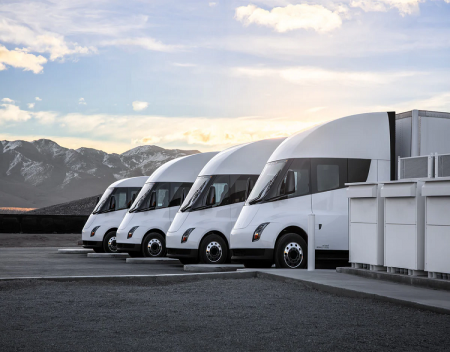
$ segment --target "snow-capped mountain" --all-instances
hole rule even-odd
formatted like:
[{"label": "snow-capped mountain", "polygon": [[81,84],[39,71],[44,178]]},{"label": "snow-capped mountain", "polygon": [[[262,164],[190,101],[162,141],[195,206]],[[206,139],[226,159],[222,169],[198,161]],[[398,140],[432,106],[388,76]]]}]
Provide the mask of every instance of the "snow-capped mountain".
[{"label": "snow-capped mountain", "polygon": [[108,185],[119,179],[136,176],[149,175],[162,164],[178,157],[199,153],[195,150],[171,150],[151,145],[139,146],[121,154],[109,154],[100,150],[88,148],[71,149],[65,148],[50,140],[42,139],[31,142],[21,141],[1,141],[0,148],[0,207],[6,206],[17,207],[41,207],[91,196],[102,193]]}]

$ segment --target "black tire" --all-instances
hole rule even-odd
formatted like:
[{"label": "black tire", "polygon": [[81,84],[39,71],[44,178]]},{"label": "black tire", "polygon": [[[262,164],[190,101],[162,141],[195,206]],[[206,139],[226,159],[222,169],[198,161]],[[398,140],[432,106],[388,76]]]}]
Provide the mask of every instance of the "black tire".
[{"label": "black tire", "polygon": [[183,265],[196,264],[198,263],[198,260],[197,259],[189,258],[182,258],[184,259],[179,259],[179,260]]},{"label": "black tire", "polygon": [[131,252],[128,252],[129,256],[133,258],[142,257],[143,257],[142,253],[139,251],[135,251]]},{"label": "black tire", "polygon": [[207,264],[222,264],[227,262],[228,256],[228,245],[224,239],[220,235],[212,234],[205,237],[202,241],[200,247],[200,262]]},{"label": "black tire", "polygon": [[118,253],[117,249],[116,236],[116,231],[114,230],[109,232],[105,235],[103,242],[103,249],[105,253]]},{"label": "black tire", "polygon": [[307,267],[307,245],[303,238],[298,235],[294,233],[289,233],[282,236],[279,240],[275,249],[274,257],[276,266],[278,268],[303,269]]},{"label": "black tire", "polygon": [[272,267],[273,263],[271,261],[263,260],[253,260],[251,261],[244,261],[243,263],[246,268],[268,268]]},{"label": "black tire", "polygon": [[167,251],[164,237],[160,233],[151,232],[144,237],[142,244],[142,255],[145,257],[164,257]]},{"label": "black tire", "polygon": [[96,248],[92,248],[95,253],[104,253],[104,251],[103,247],[100,247]]}]

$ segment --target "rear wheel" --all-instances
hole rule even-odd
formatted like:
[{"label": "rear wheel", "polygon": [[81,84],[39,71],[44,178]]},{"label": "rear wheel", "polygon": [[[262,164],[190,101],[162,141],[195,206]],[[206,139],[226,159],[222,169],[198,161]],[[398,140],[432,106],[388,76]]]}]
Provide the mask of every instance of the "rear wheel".
[{"label": "rear wheel", "polygon": [[224,239],[220,235],[212,234],[205,237],[200,246],[200,258],[202,263],[209,264],[222,264],[226,262],[228,257],[228,246]]},{"label": "rear wheel", "polygon": [[165,239],[161,234],[153,232],[146,235],[144,238],[142,245],[142,253],[144,257],[162,257],[166,255],[166,250]]},{"label": "rear wheel", "polygon": [[279,240],[276,247],[275,252],[275,261],[276,267],[281,268],[288,268],[292,269],[307,268],[307,247],[306,243],[303,238],[298,235],[294,233],[289,233],[282,236]]},{"label": "rear wheel", "polygon": [[105,253],[117,253],[116,233],[116,231],[109,231],[105,236],[103,242],[103,249]]},{"label": "rear wheel", "polygon": [[271,261],[261,260],[255,260],[251,261],[244,261],[244,263],[243,263],[246,268],[268,268],[272,267],[273,263]]}]

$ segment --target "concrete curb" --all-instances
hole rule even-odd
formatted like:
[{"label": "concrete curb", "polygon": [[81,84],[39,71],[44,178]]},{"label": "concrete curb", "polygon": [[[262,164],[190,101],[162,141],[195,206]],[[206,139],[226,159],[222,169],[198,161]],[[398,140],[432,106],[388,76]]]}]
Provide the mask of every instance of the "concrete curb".
[{"label": "concrete curb", "polygon": [[91,249],[87,249],[71,248],[63,249],[58,249],[58,253],[65,254],[82,254],[93,253],[95,252]]},{"label": "concrete curb", "polygon": [[404,306],[431,311],[443,314],[450,314],[450,309],[423,304],[411,301],[398,299],[381,295],[359,291],[333,286],[323,284],[301,279],[288,278],[283,276],[278,275],[265,272],[256,272],[256,277],[259,278],[268,279],[276,281],[301,283],[308,287],[324,292],[351,298],[366,298],[398,304]]},{"label": "concrete curb", "polygon": [[83,281],[98,282],[110,282],[112,279],[114,282],[137,283],[135,282],[154,283],[177,283],[198,281],[214,279],[235,279],[256,278],[256,272],[227,272],[225,273],[204,273],[182,274],[143,275],[112,275],[90,276],[53,276],[31,277],[22,277],[0,278],[0,282],[13,281],[24,281],[28,280],[33,281],[40,281],[79,282]]},{"label": "concrete curb", "polygon": [[126,258],[126,263],[129,264],[181,264],[179,260],[178,259],[162,257],[160,258]]},{"label": "concrete curb", "polygon": [[335,268],[338,273],[350,274],[367,278],[375,279],[397,283],[426,288],[431,289],[450,291],[450,280],[444,280],[436,279],[420,276],[413,276],[405,275],[376,271],[372,271],[364,269],[359,269],[346,267]]},{"label": "concrete curb", "polygon": [[130,254],[126,253],[89,253],[88,252],[87,257],[92,258],[128,258]]},{"label": "concrete curb", "polygon": [[205,272],[227,272],[236,271],[239,269],[243,269],[244,267],[243,265],[239,264],[191,264],[187,265],[184,265],[184,271],[191,272],[195,272],[200,273]]}]

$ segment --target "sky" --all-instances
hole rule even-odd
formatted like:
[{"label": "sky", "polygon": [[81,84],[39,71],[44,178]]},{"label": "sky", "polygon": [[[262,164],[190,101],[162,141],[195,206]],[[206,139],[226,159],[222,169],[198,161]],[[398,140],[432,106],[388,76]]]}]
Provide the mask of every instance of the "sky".
[{"label": "sky", "polygon": [[17,1],[2,0],[0,4],[0,140],[29,140],[48,138],[67,148],[91,147],[109,152],[121,153],[139,145],[150,144],[162,147],[206,151],[221,150],[232,145],[272,137],[287,136],[316,124],[352,114],[379,111],[404,111],[419,109],[450,112],[450,0],[385,0],[301,1],[269,0],[238,1],[144,0],[69,0]]}]

